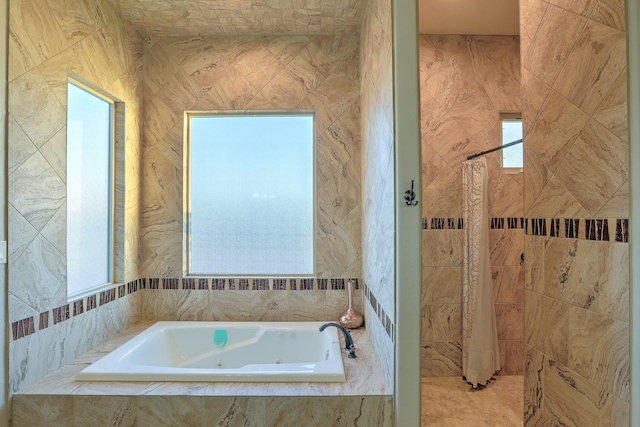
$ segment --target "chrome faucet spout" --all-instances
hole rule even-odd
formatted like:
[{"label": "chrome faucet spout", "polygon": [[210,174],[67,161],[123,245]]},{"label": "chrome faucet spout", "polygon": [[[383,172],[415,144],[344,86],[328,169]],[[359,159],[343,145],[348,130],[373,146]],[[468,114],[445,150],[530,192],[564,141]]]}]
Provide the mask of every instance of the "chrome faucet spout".
[{"label": "chrome faucet spout", "polygon": [[354,343],[349,331],[339,324],[331,322],[322,325],[319,327],[319,331],[322,332],[329,326],[333,326],[337,328],[342,331],[345,341],[345,349],[349,351],[348,358],[356,358],[355,349]]}]

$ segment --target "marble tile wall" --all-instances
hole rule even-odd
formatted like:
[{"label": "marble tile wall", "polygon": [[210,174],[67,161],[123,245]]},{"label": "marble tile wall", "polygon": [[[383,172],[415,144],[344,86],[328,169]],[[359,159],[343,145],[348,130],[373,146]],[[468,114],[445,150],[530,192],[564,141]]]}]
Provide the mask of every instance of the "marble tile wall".
[{"label": "marble tile wall", "polygon": [[[421,117],[422,145],[423,253],[422,376],[449,376],[461,374],[462,265],[462,189],[461,164],[467,156],[500,145],[500,112],[521,111],[519,37],[493,36],[421,35],[420,40]],[[502,173],[500,167],[500,153],[485,155],[489,172],[489,215],[492,219],[490,233],[492,276],[500,352],[504,375],[522,374],[523,348],[524,272],[520,254],[524,252],[523,195],[523,175]]]},{"label": "marble tile wall", "polygon": [[523,120],[525,128],[524,214],[538,225],[525,236],[525,425],[629,426],[629,246],[627,242],[629,208],[625,2],[613,0],[579,2],[527,0],[521,3],[521,15]]},{"label": "marble tile wall", "polygon": [[[137,296],[129,296],[114,304],[83,314],[84,320],[73,316],[74,304],[68,305],[66,290],[66,88],[69,73],[106,91],[124,103],[128,115],[116,136],[116,245],[119,249],[116,265],[116,280],[121,283],[137,279],[139,272],[138,219],[140,192],[139,176],[141,107],[142,40],[136,31],[119,18],[110,4],[102,0],[73,1],[67,0],[20,0],[11,2],[9,13],[9,55],[8,230],[9,320],[25,337],[10,346],[10,380],[12,392],[88,349],[87,344],[96,344],[122,330],[138,313]],[[111,325],[96,334],[97,324]],[[48,321],[50,326],[43,330],[38,329]],[[56,321],[70,317],[71,321]]]},{"label": "marble tile wall", "polygon": [[362,125],[362,162],[363,246],[366,250],[363,255],[363,277],[367,291],[365,303],[365,316],[367,320],[367,329],[382,365],[389,385],[393,389],[394,379],[394,337],[395,279],[394,238],[395,232],[394,209],[394,122],[393,93],[391,0],[371,0],[365,7],[360,39]]},{"label": "marble tile wall", "polygon": [[[141,313],[144,319],[151,320],[211,321],[215,320],[230,321],[316,321],[327,320],[338,321],[348,306],[348,297],[344,285],[345,279],[333,279],[329,280],[317,279],[305,279],[309,284],[300,283],[300,279],[249,279],[185,278],[181,279],[157,278],[143,279],[141,286],[142,291]],[[363,293],[359,288],[354,294],[354,308],[363,314]]]},{"label": "marble tile wall", "polygon": [[182,277],[183,267],[182,243],[183,223],[183,114],[185,110],[315,110],[316,133],[317,259],[317,278],[361,277],[360,127],[358,37],[354,36],[200,37],[148,39],[144,56],[144,88],[145,112],[142,125],[144,141],[142,175],[141,239],[144,277]]},{"label": "marble tile wall", "polygon": [[358,359],[343,358],[347,381],[340,383],[238,383],[170,382],[164,383],[80,382],[76,380],[79,371],[148,327],[151,323],[141,322],[118,336],[84,355],[58,371],[14,395],[13,404],[13,426],[70,426],[103,425],[152,426],[165,425],[188,426],[328,426],[393,426],[393,396],[385,383],[385,379],[372,348],[372,344],[364,330],[355,330],[352,335],[358,354]]},{"label": "marble tile wall", "polygon": [[275,1],[251,0],[240,1],[229,0],[210,2],[199,0],[183,0],[179,1],[165,0],[144,1],[134,0],[110,0],[121,14],[138,28],[144,35],[163,36],[177,36],[211,34],[220,35],[237,35],[241,34],[256,35],[277,35],[290,34],[297,35],[342,34],[357,34],[360,28],[362,10],[366,0],[279,0]]}]

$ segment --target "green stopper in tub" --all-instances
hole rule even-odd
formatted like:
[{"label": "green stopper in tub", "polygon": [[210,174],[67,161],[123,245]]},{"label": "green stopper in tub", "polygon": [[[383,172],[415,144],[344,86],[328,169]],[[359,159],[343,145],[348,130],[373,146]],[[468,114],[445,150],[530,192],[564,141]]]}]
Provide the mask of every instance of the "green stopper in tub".
[{"label": "green stopper in tub", "polygon": [[228,338],[227,331],[228,330],[222,329],[220,330],[216,330],[214,333],[214,338],[213,338],[215,343],[218,348],[222,348],[226,346]]}]

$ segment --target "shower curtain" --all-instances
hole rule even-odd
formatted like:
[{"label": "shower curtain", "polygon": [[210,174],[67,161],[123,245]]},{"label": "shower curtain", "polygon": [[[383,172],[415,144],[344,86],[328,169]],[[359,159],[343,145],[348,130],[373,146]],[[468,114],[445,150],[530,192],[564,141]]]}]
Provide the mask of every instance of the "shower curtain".
[{"label": "shower curtain", "polygon": [[462,369],[464,378],[475,387],[486,384],[500,368],[500,362],[494,302],[492,289],[488,229],[488,205],[487,188],[488,182],[486,160],[481,157],[462,164],[463,192],[464,247],[463,254],[463,317],[462,321],[463,343],[463,352]]}]

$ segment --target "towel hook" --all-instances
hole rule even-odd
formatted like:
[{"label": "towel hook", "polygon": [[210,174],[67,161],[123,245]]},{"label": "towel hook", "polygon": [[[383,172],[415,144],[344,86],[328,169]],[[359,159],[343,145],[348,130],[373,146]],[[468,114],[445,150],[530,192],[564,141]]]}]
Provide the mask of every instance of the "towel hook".
[{"label": "towel hook", "polygon": [[404,198],[406,205],[410,206],[414,206],[418,205],[419,201],[415,200],[414,184],[414,180],[411,180],[411,188],[404,193]]}]

